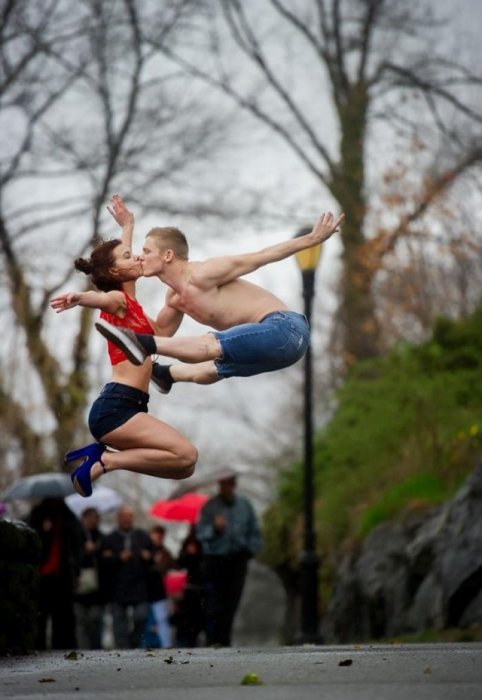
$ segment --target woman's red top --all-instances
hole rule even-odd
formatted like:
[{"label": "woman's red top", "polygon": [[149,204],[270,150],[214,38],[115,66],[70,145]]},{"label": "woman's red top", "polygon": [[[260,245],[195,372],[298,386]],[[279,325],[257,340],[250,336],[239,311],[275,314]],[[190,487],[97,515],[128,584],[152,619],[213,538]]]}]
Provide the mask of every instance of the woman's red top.
[{"label": "woman's red top", "polygon": [[[154,331],[141,306],[138,302],[125,294],[126,302],[126,314],[124,318],[115,315],[104,311],[100,311],[100,317],[113,325],[130,329],[137,333],[154,335]],[[127,360],[126,355],[110,341],[107,341],[107,347],[112,366]]]}]

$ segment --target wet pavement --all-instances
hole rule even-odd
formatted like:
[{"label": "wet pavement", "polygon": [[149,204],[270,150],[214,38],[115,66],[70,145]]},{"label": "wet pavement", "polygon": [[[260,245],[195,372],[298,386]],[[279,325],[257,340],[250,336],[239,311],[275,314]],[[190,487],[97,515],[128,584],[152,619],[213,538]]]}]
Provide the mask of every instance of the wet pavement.
[{"label": "wet pavement", "polygon": [[[0,698],[19,700],[37,698],[47,698],[87,700],[146,700],[152,698],[158,700],[228,700],[242,698],[289,700],[321,699],[342,700],[480,700],[482,696],[482,644],[438,644],[434,645],[347,646],[331,647],[327,646],[305,647],[157,650],[78,652],[74,653],[50,652],[20,657],[0,658]],[[250,679],[254,684],[242,684]]]}]

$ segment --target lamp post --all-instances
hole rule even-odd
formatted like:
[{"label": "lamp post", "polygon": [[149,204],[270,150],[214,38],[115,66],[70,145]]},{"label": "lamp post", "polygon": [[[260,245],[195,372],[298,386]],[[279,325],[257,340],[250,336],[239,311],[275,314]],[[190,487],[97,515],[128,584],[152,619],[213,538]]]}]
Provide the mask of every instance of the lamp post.
[{"label": "lamp post", "polygon": [[[304,544],[300,559],[301,579],[300,583],[301,605],[301,642],[306,643],[320,643],[318,616],[318,572],[319,562],[316,550],[316,539],[314,527],[313,453],[312,373],[311,348],[309,344],[304,361],[304,481],[303,500],[304,522]],[[295,256],[302,275],[304,306],[304,313],[310,325],[316,268],[321,254],[321,245],[300,251]],[[312,228],[302,228],[295,237],[301,236],[310,232]]]}]

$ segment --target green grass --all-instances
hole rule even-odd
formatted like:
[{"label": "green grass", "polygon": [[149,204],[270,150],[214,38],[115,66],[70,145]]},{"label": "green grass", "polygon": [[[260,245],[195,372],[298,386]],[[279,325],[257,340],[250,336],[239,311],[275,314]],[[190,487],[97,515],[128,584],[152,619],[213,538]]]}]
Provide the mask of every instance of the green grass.
[{"label": "green grass", "polygon": [[441,503],[449,497],[450,491],[440,478],[434,473],[423,472],[408,477],[405,481],[395,484],[387,489],[381,499],[366,509],[359,518],[358,534],[363,537],[367,535],[377,525],[395,517],[408,507],[417,508]]}]

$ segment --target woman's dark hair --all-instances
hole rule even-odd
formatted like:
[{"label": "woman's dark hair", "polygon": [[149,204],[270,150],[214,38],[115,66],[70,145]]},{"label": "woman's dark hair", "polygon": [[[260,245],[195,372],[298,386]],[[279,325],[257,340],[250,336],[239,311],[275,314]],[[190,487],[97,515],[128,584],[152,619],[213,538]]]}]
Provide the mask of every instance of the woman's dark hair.
[{"label": "woman's dark hair", "polygon": [[79,271],[83,272],[91,277],[92,283],[101,291],[107,292],[115,290],[121,290],[121,281],[112,273],[111,269],[115,263],[114,250],[122,242],[118,239],[112,239],[99,243],[93,250],[89,259],[79,258],[74,261],[74,267]]}]

